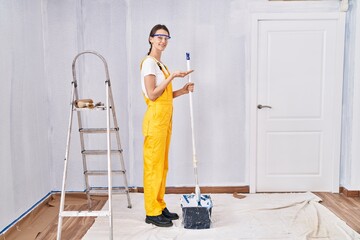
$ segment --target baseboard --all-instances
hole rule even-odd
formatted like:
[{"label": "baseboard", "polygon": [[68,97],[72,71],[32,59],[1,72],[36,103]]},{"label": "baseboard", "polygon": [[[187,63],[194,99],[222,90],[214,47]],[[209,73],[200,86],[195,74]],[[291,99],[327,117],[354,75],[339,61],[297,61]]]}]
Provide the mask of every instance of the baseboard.
[{"label": "baseboard", "polygon": [[[201,193],[214,193],[212,194],[219,193],[227,193],[231,194],[235,192],[240,193],[249,193],[249,186],[218,186],[214,187],[208,186],[203,186],[205,187],[200,187],[201,191]],[[166,193],[169,194],[187,194],[194,193],[195,189],[194,187],[167,187],[166,189]],[[137,192],[143,193],[143,191],[144,191],[142,187],[137,187]]]},{"label": "baseboard", "polygon": [[347,197],[360,197],[360,190],[349,190],[344,187],[340,187],[339,189],[340,193],[341,193]]}]

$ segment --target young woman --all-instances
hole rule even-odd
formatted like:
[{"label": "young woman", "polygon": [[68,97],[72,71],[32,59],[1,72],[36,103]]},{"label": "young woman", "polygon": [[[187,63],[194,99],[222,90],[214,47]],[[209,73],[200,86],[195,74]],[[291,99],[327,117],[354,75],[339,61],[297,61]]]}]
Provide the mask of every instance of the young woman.
[{"label": "young woman", "polygon": [[194,83],[186,83],[181,89],[174,91],[172,89],[172,82],[175,78],[179,77],[183,78],[193,71],[177,71],[170,73],[167,68],[161,61],[162,52],[166,49],[170,37],[170,33],[166,26],[158,24],[154,26],[149,35],[150,49],[146,58],[141,62],[141,77],[142,89],[147,107],[148,107],[143,120],[143,126],[144,144],[143,148],[144,168],[144,196],[146,215],[145,222],[153,224],[160,227],[169,227],[173,225],[172,221],[180,218],[176,213],[172,213],[167,209],[164,199],[167,172],[168,170],[168,156],[172,127],[173,98],[186,94],[194,90]]}]

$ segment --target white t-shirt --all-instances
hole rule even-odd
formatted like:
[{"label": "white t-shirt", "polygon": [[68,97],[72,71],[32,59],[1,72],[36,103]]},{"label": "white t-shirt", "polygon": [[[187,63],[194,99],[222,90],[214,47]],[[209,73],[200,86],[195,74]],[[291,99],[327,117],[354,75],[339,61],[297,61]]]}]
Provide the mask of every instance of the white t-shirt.
[{"label": "white t-shirt", "polygon": [[144,77],[148,75],[155,75],[156,79],[156,86],[157,86],[162,83],[161,82],[165,80],[165,77],[163,73],[157,63],[156,60],[151,57],[147,57],[143,62],[142,64],[141,73],[141,78],[142,90],[145,96],[148,98],[148,96],[146,92],[145,83]]}]

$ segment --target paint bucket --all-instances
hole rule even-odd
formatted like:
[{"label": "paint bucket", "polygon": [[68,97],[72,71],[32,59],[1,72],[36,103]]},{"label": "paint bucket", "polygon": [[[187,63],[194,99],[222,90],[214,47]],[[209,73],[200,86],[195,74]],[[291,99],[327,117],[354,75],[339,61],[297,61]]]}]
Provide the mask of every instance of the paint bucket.
[{"label": "paint bucket", "polygon": [[213,204],[211,200],[210,195],[201,195],[199,203],[196,200],[195,194],[188,194],[181,197],[181,203],[183,218],[183,222],[184,228],[189,229],[206,229],[210,228],[211,222],[211,213]]}]

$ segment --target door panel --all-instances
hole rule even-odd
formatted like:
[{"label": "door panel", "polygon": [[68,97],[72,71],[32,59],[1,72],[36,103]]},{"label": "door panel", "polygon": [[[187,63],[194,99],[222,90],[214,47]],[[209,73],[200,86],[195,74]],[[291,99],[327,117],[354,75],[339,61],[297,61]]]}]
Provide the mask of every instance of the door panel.
[{"label": "door panel", "polygon": [[[268,66],[263,66],[268,69],[267,77],[271,84],[268,84],[268,100],[272,102],[276,107],[270,113],[269,117],[273,119],[278,118],[294,119],[299,118],[317,118],[321,117],[323,88],[324,88],[323,81],[324,79],[322,66],[324,65],[324,60],[323,45],[326,38],[324,31],[320,30],[316,31],[273,31],[269,29],[264,29],[264,24],[261,24],[263,31],[267,31],[267,39],[263,39],[268,42],[268,49],[267,62]],[[285,24],[282,21],[281,25],[291,25],[283,27],[291,28],[293,23]]]},{"label": "door panel", "polygon": [[[268,176],[305,175],[314,175],[312,176],[320,175],[320,163],[319,159],[321,158],[319,149],[321,149],[321,136],[320,132],[271,132],[266,135],[268,145],[266,150],[266,154],[271,161],[268,162],[266,167]],[[288,147],[285,152],[284,146]],[[295,155],[292,153],[298,153]],[[289,159],[293,159],[290,162]]]},{"label": "door panel", "polygon": [[337,65],[341,45],[337,45],[338,39],[343,39],[342,32],[338,30],[338,19],[298,19],[290,20],[285,20],[258,21],[258,33],[257,104],[272,106],[269,108],[257,108],[257,124],[256,191],[260,192],[299,191],[334,191],[334,183],[338,185],[339,156],[333,156],[340,148],[340,140],[339,135],[340,125],[338,120],[341,116],[341,78],[337,71],[342,71],[342,67]]}]

